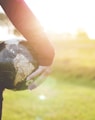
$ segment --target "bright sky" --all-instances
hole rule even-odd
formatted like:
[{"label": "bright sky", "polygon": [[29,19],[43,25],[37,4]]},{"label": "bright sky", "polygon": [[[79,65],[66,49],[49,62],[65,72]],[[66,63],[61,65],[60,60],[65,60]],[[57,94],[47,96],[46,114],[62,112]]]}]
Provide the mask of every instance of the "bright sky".
[{"label": "bright sky", "polygon": [[84,29],[89,35],[90,37],[95,38],[95,12],[94,14],[95,8],[95,1],[93,0],[25,0],[26,2],[33,11],[35,14],[39,19],[43,26],[44,26],[45,30],[61,33],[59,32],[69,32],[73,34],[75,33],[78,28]]},{"label": "bright sky", "polygon": [[76,30],[79,28],[83,29],[84,30],[88,33],[91,38],[95,38],[95,12],[94,14],[95,8],[95,1],[93,0],[25,0],[28,5],[32,10],[38,18],[39,19],[41,23],[44,27],[46,31],[50,31],[59,33],[64,32],[69,32],[73,34],[75,34]]}]

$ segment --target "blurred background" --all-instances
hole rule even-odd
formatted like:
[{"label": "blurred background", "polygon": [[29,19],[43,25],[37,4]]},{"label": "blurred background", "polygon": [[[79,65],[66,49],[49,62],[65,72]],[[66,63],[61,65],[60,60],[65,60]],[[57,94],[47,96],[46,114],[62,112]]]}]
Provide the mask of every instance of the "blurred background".
[{"label": "blurred background", "polygon": [[[15,92],[9,90],[5,90],[4,94],[3,113],[3,120],[22,120],[20,119],[27,120],[95,120],[95,15],[94,13],[95,9],[93,0],[30,0],[25,0],[27,4],[34,13],[39,20],[48,36],[49,39],[54,46],[56,55],[52,67],[52,72],[43,83],[38,88],[31,91],[26,90],[26,91]],[[1,7],[0,9],[0,40],[3,40],[19,38],[22,39],[23,37],[16,29],[11,23],[5,14]]]}]

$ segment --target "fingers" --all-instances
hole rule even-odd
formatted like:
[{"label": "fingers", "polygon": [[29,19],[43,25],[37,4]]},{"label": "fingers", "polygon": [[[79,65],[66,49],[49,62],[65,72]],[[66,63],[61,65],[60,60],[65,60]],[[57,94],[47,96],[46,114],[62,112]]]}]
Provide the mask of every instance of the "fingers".
[{"label": "fingers", "polygon": [[37,70],[28,76],[26,80],[30,80],[36,77],[37,77],[42,74],[47,75],[50,73],[50,67],[48,66],[39,66]]},{"label": "fingers", "polygon": [[[44,71],[37,79],[33,81],[29,84],[28,85],[28,89],[31,90],[38,87],[41,83],[43,83],[45,79],[48,75],[50,73],[50,69],[48,69]],[[27,81],[32,81],[30,80],[29,80]]]},{"label": "fingers", "polygon": [[[26,81],[27,83],[28,89],[32,90],[33,89],[40,85],[45,79],[48,75],[50,72],[50,67],[48,66],[39,66],[37,70],[27,77]],[[36,79],[35,80],[35,78],[36,78]]]}]

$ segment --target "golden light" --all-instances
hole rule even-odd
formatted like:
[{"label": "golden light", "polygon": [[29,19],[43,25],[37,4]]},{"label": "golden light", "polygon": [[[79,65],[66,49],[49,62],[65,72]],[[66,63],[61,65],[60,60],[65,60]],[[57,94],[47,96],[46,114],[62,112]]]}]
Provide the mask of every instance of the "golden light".
[{"label": "golden light", "polygon": [[75,34],[76,30],[79,28],[83,29],[88,33],[90,37],[94,37],[95,39],[95,17],[94,10],[95,12],[94,1],[92,0],[30,0],[25,0],[28,5],[32,10],[38,18],[39,19],[41,23],[44,27],[46,31],[59,33],[66,32],[70,32],[71,34]]}]

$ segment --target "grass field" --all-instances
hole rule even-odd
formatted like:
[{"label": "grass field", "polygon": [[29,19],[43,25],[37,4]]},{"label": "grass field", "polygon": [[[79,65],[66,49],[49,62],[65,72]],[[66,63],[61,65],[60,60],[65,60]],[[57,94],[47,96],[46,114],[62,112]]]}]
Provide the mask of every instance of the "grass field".
[{"label": "grass field", "polygon": [[8,90],[7,89],[4,93],[3,115],[3,120],[95,120],[95,41],[56,41],[55,40],[54,45],[56,52],[56,56],[54,61],[52,73],[51,74],[43,84],[36,89],[32,91],[26,91],[16,92]]}]

